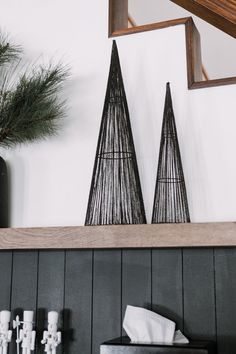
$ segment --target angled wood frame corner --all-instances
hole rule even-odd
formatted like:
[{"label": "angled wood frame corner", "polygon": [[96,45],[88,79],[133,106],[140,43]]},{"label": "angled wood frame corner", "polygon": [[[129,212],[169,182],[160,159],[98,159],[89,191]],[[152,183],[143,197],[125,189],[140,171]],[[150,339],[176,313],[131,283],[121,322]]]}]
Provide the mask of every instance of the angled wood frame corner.
[{"label": "angled wood frame corner", "polygon": [[226,78],[209,80],[203,81],[202,76],[201,42],[200,35],[192,18],[189,17],[154,23],[146,25],[128,28],[128,0],[109,0],[109,24],[108,33],[109,37],[114,37],[136,33],[161,29],[178,25],[185,25],[186,41],[187,72],[188,84],[188,89],[197,89],[225,85],[236,84],[236,77],[230,77]]},{"label": "angled wood frame corner", "polygon": [[169,0],[187,10],[216,27],[233,37],[236,38],[236,5],[235,1],[223,0],[220,1],[218,0]]}]

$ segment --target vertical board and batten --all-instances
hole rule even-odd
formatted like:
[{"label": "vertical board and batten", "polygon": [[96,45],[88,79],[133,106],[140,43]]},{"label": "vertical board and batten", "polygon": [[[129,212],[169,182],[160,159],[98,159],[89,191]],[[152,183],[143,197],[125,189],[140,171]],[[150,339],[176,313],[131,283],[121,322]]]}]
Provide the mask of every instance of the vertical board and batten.
[{"label": "vertical board and batten", "polygon": [[160,314],[165,316],[176,322],[178,328],[182,330],[184,329],[183,324],[183,276],[182,271],[183,255],[181,249],[159,249],[152,251],[152,309]]},{"label": "vertical board and batten", "polygon": [[84,353],[91,353],[92,313],[92,296],[93,274],[93,250],[88,251],[66,251],[65,266],[65,289],[64,296],[65,302],[63,312],[64,310],[63,339],[64,353],[77,354],[78,352],[78,348],[83,348]]},{"label": "vertical board and batten", "polygon": [[[27,251],[0,252],[0,309],[11,309],[13,314],[22,313],[23,308],[36,310],[35,320],[38,333],[36,354],[44,352],[40,341],[42,333],[47,323],[46,313],[50,310],[58,310],[60,315],[60,327],[63,333],[63,343],[58,353],[73,354],[80,352],[84,354],[98,354],[100,342],[122,335],[122,321],[127,304],[142,306],[153,310],[174,320],[179,328],[190,337],[194,339],[209,339],[217,341],[218,354],[236,354],[235,320],[236,316],[236,249],[218,248],[206,248],[204,249],[169,249],[117,250]],[[10,345],[10,353],[14,353],[14,346]]]},{"label": "vertical board and batten", "polygon": [[[11,291],[10,306],[14,318],[18,313],[22,319],[24,309],[36,311],[37,307],[37,295],[38,291],[37,287],[38,279],[38,251],[19,251],[12,253],[11,284]],[[15,346],[13,340],[9,347],[9,354],[15,354]],[[13,337],[15,340],[15,332]],[[33,319],[36,321],[36,318]]]},{"label": "vertical board and batten", "polygon": [[226,354],[230,353],[234,354],[236,351],[235,321],[236,315],[236,279],[235,275],[236,263],[236,249],[216,249],[215,252],[215,275],[216,297],[216,315],[217,319],[216,323],[217,325],[218,349],[219,353]]},{"label": "vertical board and batten", "polygon": [[183,281],[184,291],[183,295],[184,313],[184,330],[187,336],[191,336],[195,339],[207,339],[216,340],[216,325],[215,302],[215,292],[214,269],[214,258],[212,249],[183,249]]},{"label": "vertical board and batten", "polygon": [[0,297],[0,309],[4,309],[5,308],[10,309],[11,307],[11,300],[12,270],[12,262],[13,252],[9,251],[4,251],[0,253],[0,290],[1,288]]},{"label": "vertical board and batten", "polygon": [[104,340],[108,340],[115,337],[120,336],[121,324],[121,250],[111,250],[107,251],[99,250],[94,251],[93,264],[93,291],[92,298],[93,296],[92,307],[92,353],[99,353],[99,346]]},{"label": "vertical board and batten", "polygon": [[132,304],[135,306],[144,306],[149,309],[151,309],[152,296],[151,292],[152,288],[151,277],[151,250],[123,250],[122,253],[122,318],[124,317],[125,309],[128,304]]},{"label": "vertical board and batten", "polygon": [[[59,325],[62,329],[63,323],[64,295],[64,289],[65,255],[65,251],[39,251],[38,268],[38,275],[37,308],[37,314],[36,325],[40,335],[42,337],[43,331],[47,324],[47,312],[51,310],[55,310],[59,312]],[[44,352],[43,347],[40,343],[40,338],[38,338],[37,343],[37,354]],[[58,349],[61,354],[62,352],[62,345]]]}]

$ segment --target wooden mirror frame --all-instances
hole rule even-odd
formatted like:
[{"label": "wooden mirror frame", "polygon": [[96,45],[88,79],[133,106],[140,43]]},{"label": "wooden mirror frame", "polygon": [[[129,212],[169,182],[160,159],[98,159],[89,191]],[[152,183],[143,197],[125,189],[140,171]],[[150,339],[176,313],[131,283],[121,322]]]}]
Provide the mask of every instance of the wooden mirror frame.
[{"label": "wooden mirror frame", "polygon": [[186,41],[187,71],[188,85],[188,89],[197,89],[225,85],[236,84],[236,77],[231,77],[219,79],[208,80],[204,81],[202,78],[202,68],[201,45],[200,35],[196,27],[192,18],[190,17],[183,18],[160,22],[136,27],[128,28],[128,0],[109,0],[109,24],[108,33],[109,37],[115,37],[129,34],[161,29],[173,26],[181,25],[185,25]]}]

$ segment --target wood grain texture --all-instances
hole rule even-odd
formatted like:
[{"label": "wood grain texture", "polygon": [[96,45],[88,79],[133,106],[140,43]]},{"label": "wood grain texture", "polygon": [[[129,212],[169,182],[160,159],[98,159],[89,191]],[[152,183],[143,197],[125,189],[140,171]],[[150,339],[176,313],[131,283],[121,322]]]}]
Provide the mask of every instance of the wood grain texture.
[{"label": "wood grain texture", "polygon": [[91,354],[91,343],[92,311],[92,251],[66,251],[65,274],[65,290],[64,323],[63,329],[64,335],[64,353],[77,354],[78,352],[78,348],[83,348],[83,354]]},{"label": "wood grain texture", "polygon": [[177,4],[208,22],[214,26],[218,28],[227,33],[235,38],[236,36],[236,2],[228,0],[170,0]]},{"label": "wood grain texture", "polygon": [[128,26],[128,0],[109,0],[109,25],[108,29],[109,35],[115,31],[129,27]]},{"label": "wood grain texture", "polygon": [[161,250],[153,250],[152,253],[152,309],[158,313],[176,322],[178,328],[183,330],[183,287],[182,274],[183,270],[182,265],[182,250],[180,249],[172,250],[174,249],[165,249]]},{"label": "wood grain texture", "polygon": [[12,229],[0,229],[0,249],[4,250],[11,249],[95,249],[118,248],[135,248],[198,247],[209,247],[214,246],[218,247],[227,246],[231,247],[236,246],[236,222],[228,223],[203,223],[169,224],[137,225],[88,226],[67,227],[32,228]]},{"label": "wood grain texture", "polygon": [[201,42],[200,35],[192,19],[190,19],[185,23],[186,45],[187,66],[188,88],[192,89],[195,82],[204,82],[206,81],[202,81],[203,77],[202,72],[202,67],[201,46]]},{"label": "wood grain texture", "polygon": [[[200,36],[194,23],[191,17],[176,19],[167,21],[129,28],[127,28],[128,14],[120,9],[116,12],[112,10],[119,0],[110,0],[109,7],[110,5],[109,18],[109,36],[114,37],[161,29],[178,25],[185,25],[186,29],[186,45],[187,65],[188,87],[190,89],[198,89],[217,86],[236,84],[236,77],[223,78],[212,80],[203,80],[202,73],[201,47]],[[170,0],[184,7],[188,5],[188,10],[194,12],[195,7],[202,8],[201,13],[205,16],[211,18],[212,16],[210,9],[193,0]],[[212,1],[208,0],[211,4],[215,3],[214,6],[221,4],[221,12],[223,12],[223,7],[222,2],[228,8],[228,18],[231,10],[235,11],[235,0],[224,1],[216,0]],[[227,34],[229,30],[228,19],[225,18],[223,22],[226,21],[222,26],[222,28]],[[230,29],[231,33],[229,34],[236,36],[236,28],[235,23],[231,23]],[[219,28],[219,23],[222,23],[222,18],[215,19],[214,25]],[[126,24],[122,26],[122,22],[120,16],[123,16],[123,23]],[[119,25],[115,28],[115,23],[119,23]],[[207,2],[207,0],[203,0],[202,1]]]},{"label": "wood grain texture", "polygon": [[185,249],[187,250],[183,250],[183,275],[184,295],[183,299],[184,309],[184,333],[192,339],[211,340],[216,341],[216,327],[215,304],[214,264],[213,249],[191,250]]},{"label": "wood grain texture", "polygon": [[129,35],[133,34],[138,33],[161,29],[175,26],[180,25],[184,25],[189,21],[191,20],[190,16],[185,18],[176,19],[172,20],[164,21],[158,23],[154,23],[146,25],[137,26],[137,27],[126,28],[122,28],[118,30],[114,31],[110,34],[110,37],[117,37],[125,35]]},{"label": "wood grain texture", "polygon": [[215,79],[204,81],[194,82],[189,89],[198,89],[210,87],[223,86],[227,85],[231,85],[236,84],[236,77],[227,77],[229,78]]},{"label": "wood grain texture", "polygon": [[196,0],[196,2],[210,9],[215,13],[217,13],[223,17],[227,19],[233,23],[236,24],[236,1],[234,0]]}]

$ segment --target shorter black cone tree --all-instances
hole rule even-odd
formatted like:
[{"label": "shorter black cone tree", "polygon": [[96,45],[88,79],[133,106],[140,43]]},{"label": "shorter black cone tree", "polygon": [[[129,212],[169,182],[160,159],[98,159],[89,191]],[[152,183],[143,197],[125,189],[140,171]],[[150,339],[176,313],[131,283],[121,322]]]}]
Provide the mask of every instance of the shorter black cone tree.
[{"label": "shorter black cone tree", "polygon": [[180,152],[177,134],[171,96],[170,85],[171,84],[167,83],[164,113],[162,128],[157,176],[152,217],[152,223],[183,223],[190,222],[188,203]]},{"label": "shorter black cone tree", "polygon": [[94,167],[87,210],[86,216],[85,225],[129,224],[141,224],[146,223],[146,219],[137,163],[131,128],[127,102],[124,87],[116,42],[113,41],[110,69],[105,100],[96,154]]}]

